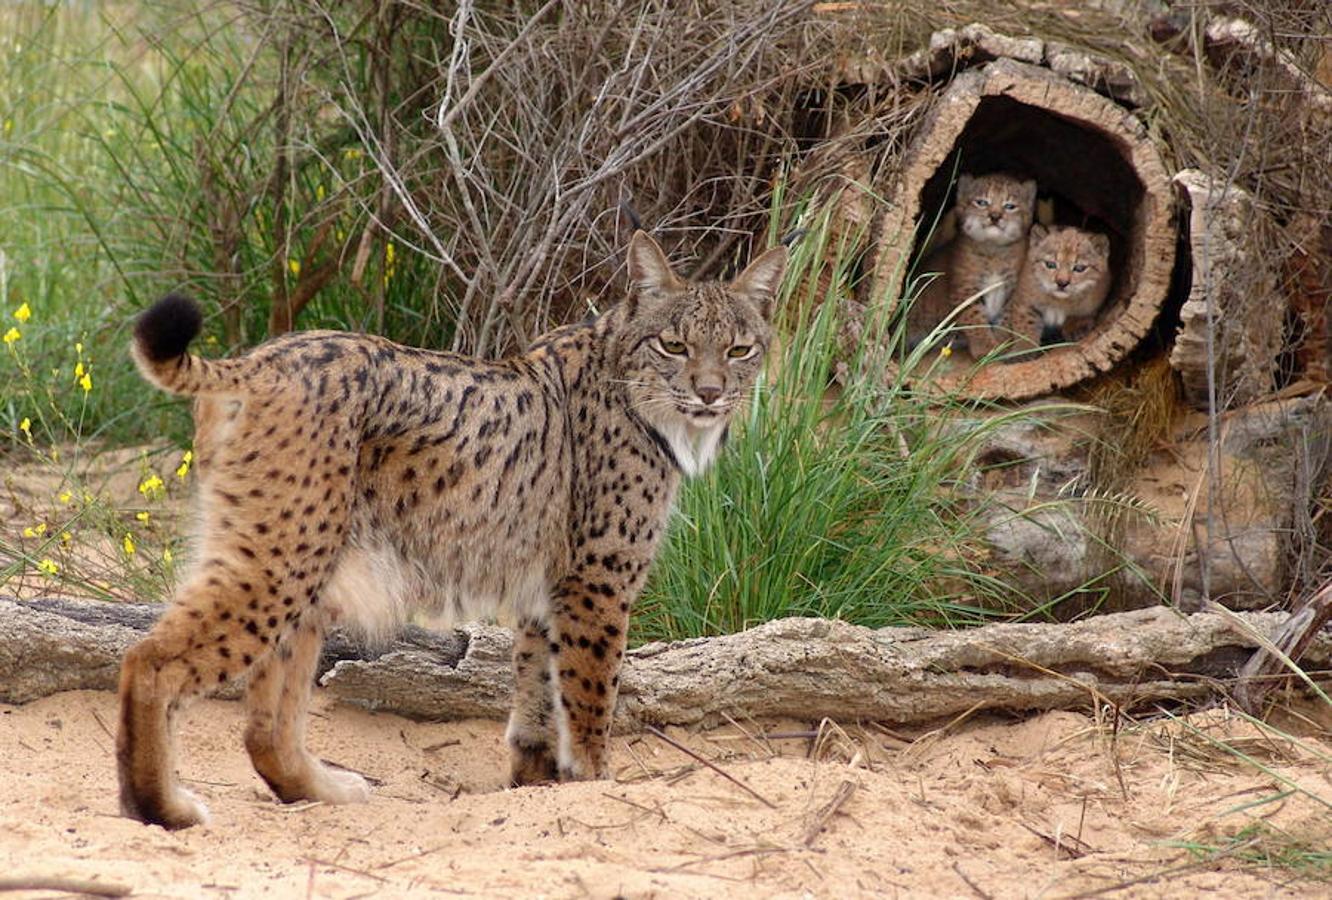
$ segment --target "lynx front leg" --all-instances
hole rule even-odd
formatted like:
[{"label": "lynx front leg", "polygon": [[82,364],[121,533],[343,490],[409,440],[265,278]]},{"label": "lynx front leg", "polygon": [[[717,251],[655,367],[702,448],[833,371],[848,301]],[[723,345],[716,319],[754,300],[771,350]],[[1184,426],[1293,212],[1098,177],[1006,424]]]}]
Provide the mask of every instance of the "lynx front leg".
[{"label": "lynx front leg", "polygon": [[562,780],[586,780],[607,777],[609,736],[626,641],[629,602],[623,592],[606,583],[590,583],[571,577],[555,595],[552,619],[551,666],[556,676],[556,721],[559,733],[559,769]]},{"label": "lynx front leg", "polygon": [[521,619],[515,632],[513,663],[515,683],[513,705],[505,738],[510,746],[510,785],[515,787],[558,780],[558,768],[555,755],[554,709],[550,660],[550,630],[542,620]]}]

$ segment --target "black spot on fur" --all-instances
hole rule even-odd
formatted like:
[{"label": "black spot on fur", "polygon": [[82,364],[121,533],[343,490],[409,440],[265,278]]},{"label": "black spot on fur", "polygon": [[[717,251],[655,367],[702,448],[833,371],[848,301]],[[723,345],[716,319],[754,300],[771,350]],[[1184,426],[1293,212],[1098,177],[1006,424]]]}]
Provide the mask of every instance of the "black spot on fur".
[{"label": "black spot on fur", "polygon": [[189,344],[202,328],[202,314],[199,307],[193,300],[178,294],[168,294],[140,315],[135,325],[134,335],[141,353],[151,362],[162,362],[178,358],[184,354]]}]

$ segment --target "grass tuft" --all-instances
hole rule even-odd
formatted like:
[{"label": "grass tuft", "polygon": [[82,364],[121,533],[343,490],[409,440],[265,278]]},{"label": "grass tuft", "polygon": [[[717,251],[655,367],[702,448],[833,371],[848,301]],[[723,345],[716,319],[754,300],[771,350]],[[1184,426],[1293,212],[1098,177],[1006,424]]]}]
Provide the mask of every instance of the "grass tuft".
[{"label": "grass tuft", "polygon": [[635,636],[645,640],[731,633],[774,618],[803,615],[836,618],[873,627],[907,624],[949,626],[975,624],[1013,606],[1013,589],[982,570],[983,501],[955,488],[986,436],[1012,419],[976,416],[981,402],[918,392],[914,387],[938,357],[917,349],[898,367],[882,366],[901,346],[902,335],[891,316],[898,304],[881,297],[852,328],[838,293],[854,273],[853,240],[834,246],[825,221],[794,247],[781,302],[794,318],[789,337],[769,361],[770,373],[756,388],[744,413],[733,424],[729,445],[709,474],[684,486],[670,534],[636,614]]}]

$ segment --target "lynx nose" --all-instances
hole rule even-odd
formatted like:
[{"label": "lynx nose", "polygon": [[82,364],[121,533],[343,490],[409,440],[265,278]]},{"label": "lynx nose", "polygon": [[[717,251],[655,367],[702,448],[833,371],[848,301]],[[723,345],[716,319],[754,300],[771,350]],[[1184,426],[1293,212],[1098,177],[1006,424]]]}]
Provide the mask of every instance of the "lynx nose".
[{"label": "lynx nose", "polygon": [[1057,276],[1055,280],[1058,287],[1062,289],[1068,287],[1071,279],[1067,276]]},{"label": "lynx nose", "polygon": [[990,211],[988,215],[992,223],[998,224],[1004,215],[1001,211]]},{"label": "lynx nose", "polygon": [[721,397],[722,391],[721,387],[715,386],[699,386],[694,389],[697,395],[704,405],[712,405]]}]

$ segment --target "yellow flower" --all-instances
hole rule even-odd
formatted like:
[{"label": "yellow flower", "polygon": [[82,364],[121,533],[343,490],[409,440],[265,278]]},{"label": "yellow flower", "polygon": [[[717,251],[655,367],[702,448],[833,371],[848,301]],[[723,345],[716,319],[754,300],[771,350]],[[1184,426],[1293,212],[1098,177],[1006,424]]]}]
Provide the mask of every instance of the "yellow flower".
[{"label": "yellow flower", "polygon": [[24,417],[19,424],[19,428],[24,434],[28,442],[32,443],[31,424],[29,417]]},{"label": "yellow flower", "polygon": [[219,342],[216,336],[211,334],[205,337],[205,344],[212,346],[216,346]]},{"label": "yellow flower", "polygon": [[86,370],[82,361],[81,360],[76,363],[74,370],[74,376],[76,379],[80,379],[86,374]]},{"label": "yellow flower", "polygon": [[164,548],[162,555],[163,562],[170,565],[173,561],[173,555],[169,548]]},{"label": "yellow flower", "polygon": [[131,534],[126,533],[123,539],[122,546],[124,553],[128,556],[132,555],[137,551]]},{"label": "yellow flower", "polygon": [[149,521],[150,517],[150,513],[147,511],[141,511],[136,514],[136,519],[141,522],[145,522]]},{"label": "yellow flower", "polygon": [[177,477],[183,480],[188,474],[193,458],[192,450],[185,450],[182,456],[181,462],[177,468],[175,473]]},{"label": "yellow flower", "polygon": [[49,577],[53,577],[58,573],[59,569],[57,564],[49,558],[43,558],[37,565],[38,570]]},{"label": "yellow flower", "polygon": [[361,150],[354,148],[349,148],[344,151],[344,158],[348,160],[354,160],[360,158],[362,154]]},{"label": "yellow flower", "polygon": [[59,494],[58,497],[59,501],[63,504],[68,504],[72,499],[73,495],[71,490],[66,489]]},{"label": "yellow flower", "polygon": [[26,323],[31,317],[31,310],[27,302],[23,302],[14,312],[12,317],[21,323]]},{"label": "yellow flower", "polygon": [[60,541],[62,545],[67,546],[72,542],[72,534],[66,530],[60,533]]},{"label": "yellow flower", "polygon": [[78,382],[86,394],[92,390],[92,381],[90,375],[85,373],[82,377],[79,378]]},{"label": "yellow flower", "polygon": [[293,258],[288,260],[288,267],[292,275],[296,277],[299,277],[301,269],[301,265],[299,260]]},{"label": "yellow flower", "polygon": [[44,523],[40,523],[35,526],[25,527],[22,532],[23,536],[27,538],[35,538],[43,536],[47,530],[47,525]]},{"label": "yellow flower", "polygon": [[164,484],[161,478],[157,474],[152,474],[141,482],[138,488],[139,492],[146,497],[151,497],[159,495],[164,489]]},{"label": "yellow flower", "polygon": [[77,354],[81,356],[84,348],[82,342],[76,342],[75,347]]},{"label": "yellow flower", "polygon": [[942,358],[947,358],[952,355],[952,351],[951,347],[947,344],[943,344],[940,348],[939,353]]},{"label": "yellow flower", "polygon": [[391,241],[385,245],[385,257],[386,263],[391,267],[395,261],[396,255],[396,250],[395,246]]},{"label": "yellow flower", "polygon": [[15,327],[10,327],[3,336],[3,342],[7,345],[13,344],[21,338],[21,332]]},{"label": "yellow flower", "polygon": [[3,124],[3,130],[4,134],[8,135],[12,131],[13,127],[13,119],[6,119]]},{"label": "yellow flower", "polygon": [[325,194],[325,188],[323,184],[319,184],[316,188],[316,199],[320,201],[324,200]]}]

